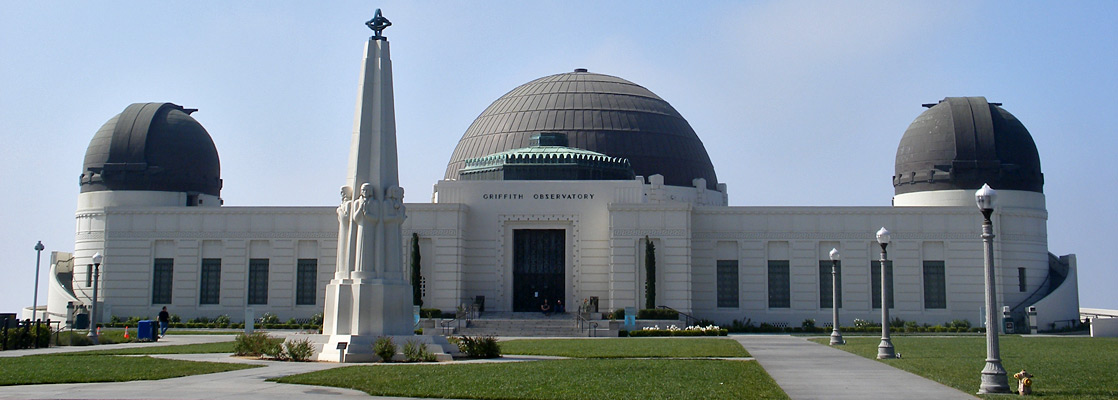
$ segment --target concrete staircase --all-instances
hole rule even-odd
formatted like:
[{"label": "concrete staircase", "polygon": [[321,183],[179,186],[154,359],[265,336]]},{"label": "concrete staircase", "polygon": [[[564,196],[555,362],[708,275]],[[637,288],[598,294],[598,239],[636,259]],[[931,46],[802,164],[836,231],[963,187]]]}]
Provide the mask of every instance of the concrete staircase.
[{"label": "concrete staircase", "polygon": [[[455,328],[451,335],[484,336],[489,335],[503,337],[583,337],[594,336],[603,337],[617,337],[617,331],[609,329],[609,321],[591,321],[598,326],[594,329],[579,328],[574,314],[570,313],[545,316],[540,313],[483,313],[482,317],[472,319],[468,324],[464,321],[454,324]],[[437,328],[440,335],[444,333],[441,328]]]}]

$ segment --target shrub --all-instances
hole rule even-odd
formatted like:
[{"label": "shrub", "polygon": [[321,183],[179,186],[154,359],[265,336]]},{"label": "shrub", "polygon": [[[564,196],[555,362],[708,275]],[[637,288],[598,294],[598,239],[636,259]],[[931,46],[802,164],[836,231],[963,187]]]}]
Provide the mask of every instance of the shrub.
[{"label": "shrub", "polygon": [[959,328],[966,330],[971,328],[971,324],[969,320],[963,319],[956,319],[944,324],[948,327]]},{"label": "shrub", "polygon": [[642,309],[638,311],[636,318],[639,319],[672,320],[679,320],[678,311],[669,309]]},{"label": "shrub", "polygon": [[280,319],[276,314],[267,312],[262,314],[260,320],[260,324],[276,324],[280,323]]},{"label": "shrub", "polygon": [[373,351],[381,360],[381,362],[391,362],[392,359],[396,352],[396,345],[390,337],[382,336],[376,340]]},{"label": "shrub", "polygon": [[898,317],[895,317],[889,322],[890,328],[901,328],[905,326],[906,322],[906,321]]},{"label": "shrub", "polygon": [[169,322],[179,323],[182,322],[182,318],[179,315],[175,314],[170,314],[169,318]]},{"label": "shrub", "polygon": [[497,358],[501,357],[499,344],[494,336],[478,336],[474,337],[466,336],[461,336],[456,341],[460,351],[468,357],[473,358]]},{"label": "shrub", "polygon": [[816,323],[815,319],[809,318],[804,320],[801,324],[802,330],[807,332],[811,332],[815,331],[816,327]]},{"label": "shrub", "polygon": [[435,361],[436,359],[435,355],[429,350],[425,344],[413,339],[406,342],[403,348],[403,353],[404,357],[407,362],[428,362]]},{"label": "shrub", "polygon": [[733,320],[729,329],[729,331],[734,332],[753,332],[756,328],[750,318],[746,318],[743,320]]},{"label": "shrub", "polygon": [[420,310],[420,314],[421,318],[442,318],[442,310],[435,308],[426,308]]},{"label": "shrub", "polygon": [[282,339],[273,338],[262,332],[257,332],[249,335],[241,334],[237,335],[234,344],[234,353],[238,356],[258,356],[266,355],[274,357],[278,355],[281,351]]},{"label": "shrub", "polygon": [[61,346],[85,346],[92,345],[92,343],[86,334],[72,331],[63,331],[59,333],[57,344]]},{"label": "shrub", "polygon": [[222,327],[228,326],[231,323],[230,316],[225,314],[223,314],[213,319],[213,323],[214,323]]},{"label": "shrub", "polygon": [[313,356],[314,350],[309,339],[301,339],[285,342],[283,346],[286,358],[298,362],[308,361]]},{"label": "shrub", "polygon": [[619,308],[614,310],[613,310],[610,316],[610,319],[615,320],[624,320],[625,316],[625,312],[624,308]]},{"label": "shrub", "polygon": [[320,326],[323,324],[324,319],[324,315],[321,313],[317,313],[313,315],[312,315],[309,322],[311,325]]},{"label": "shrub", "polygon": [[7,349],[22,349],[35,347],[36,341],[38,342],[38,347],[49,347],[52,335],[49,325],[42,323],[36,329],[35,325],[9,329],[6,343]]}]

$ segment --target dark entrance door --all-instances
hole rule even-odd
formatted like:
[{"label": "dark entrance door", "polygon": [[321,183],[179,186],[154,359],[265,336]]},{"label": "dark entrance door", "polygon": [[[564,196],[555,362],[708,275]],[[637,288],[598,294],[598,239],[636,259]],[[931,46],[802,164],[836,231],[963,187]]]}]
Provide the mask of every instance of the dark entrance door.
[{"label": "dark entrance door", "polygon": [[545,299],[553,308],[556,301],[565,298],[565,231],[561,229],[522,229],[513,231],[513,312],[538,312]]}]

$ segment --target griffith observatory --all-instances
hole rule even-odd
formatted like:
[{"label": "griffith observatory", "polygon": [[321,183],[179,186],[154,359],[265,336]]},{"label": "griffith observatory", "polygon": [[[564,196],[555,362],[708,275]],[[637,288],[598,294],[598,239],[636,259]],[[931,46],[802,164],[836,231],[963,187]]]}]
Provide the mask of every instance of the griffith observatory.
[{"label": "griffith observatory", "polygon": [[[402,283],[381,294],[407,306],[383,312],[411,319],[411,276],[392,268],[419,256],[422,307],[453,310],[464,304],[482,303],[486,312],[538,312],[542,303],[595,304],[603,311],[628,307],[645,308],[646,282],[653,278],[656,304],[721,324],[745,318],[778,326],[797,326],[808,317],[829,322],[833,300],[830,250],[842,253],[837,266],[838,300],[844,326],[858,319],[879,321],[883,305],[897,318],[931,324],[960,319],[982,323],[984,252],[975,193],[985,183],[997,190],[998,204],[993,214],[997,303],[1024,327],[1027,308],[1034,307],[1041,330],[1079,317],[1076,256],[1053,254],[1048,245],[1044,177],[1036,145],[1024,124],[1000,104],[981,97],[951,97],[913,108],[911,125],[896,127],[897,151],[890,182],[894,189],[891,206],[838,207],[731,206],[725,185],[706,151],[702,137],[669,102],[639,84],[599,71],[577,69],[526,82],[493,101],[463,132],[431,194],[389,183],[367,191],[351,176],[342,181],[341,204],[365,195],[389,206],[381,219],[398,225],[399,235],[385,234],[374,249],[383,264],[369,264],[368,277]],[[163,305],[185,318],[271,313],[284,320],[332,312],[342,278],[355,274],[348,221],[339,205],[283,207],[223,206],[219,151],[197,110],[166,102],[128,104],[93,132],[79,172],[74,251],[51,253],[47,317],[72,323],[154,315]],[[370,118],[391,131],[391,148],[374,146],[373,163],[396,156],[393,112],[361,116],[366,88],[355,119]],[[391,66],[380,62],[378,98],[391,104]],[[884,269],[874,233],[883,226],[893,233]],[[384,44],[365,56],[388,62],[387,40],[378,33],[371,41]],[[347,319],[340,315],[326,317],[329,332]],[[655,276],[647,277],[646,257],[654,256]],[[103,254],[104,264],[95,275],[94,254]],[[891,298],[882,305],[882,273]],[[94,287],[98,287],[96,315],[90,315]],[[362,158],[351,148],[350,169]]]}]

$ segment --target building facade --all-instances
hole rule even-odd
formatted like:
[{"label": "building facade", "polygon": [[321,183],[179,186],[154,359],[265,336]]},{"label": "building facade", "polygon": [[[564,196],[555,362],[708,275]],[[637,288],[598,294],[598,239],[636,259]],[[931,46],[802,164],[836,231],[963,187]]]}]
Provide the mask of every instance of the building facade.
[{"label": "building facade", "polygon": [[[1047,220],[1039,155],[1028,130],[1010,113],[981,97],[947,98],[919,114],[900,139],[893,180],[896,194],[891,207],[733,207],[697,134],[671,105],[646,89],[622,78],[579,70],[533,80],[510,91],[484,110],[462,136],[429,203],[409,203],[403,228],[405,257],[411,257],[409,237],[419,241],[424,307],[450,310],[483,297],[486,311],[533,312],[545,300],[573,305],[594,299],[602,310],[645,306],[647,245],[654,245],[656,304],[722,323],[737,319],[796,326],[806,319],[831,320],[831,248],[840,251],[839,295],[843,323],[880,320],[880,250],[873,233],[884,226],[894,233],[885,270],[892,316],[932,324],[958,319],[983,322],[983,250],[974,193],[985,182],[998,190],[999,204],[994,214],[998,302],[1022,321],[1026,308],[1035,306],[1042,331],[1079,316],[1075,255],[1055,256],[1047,249]],[[185,318],[231,315],[235,321],[249,308],[288,319],[322,313],[326,286],[334,276],[338,226],[335,207],[225,207],[220,202],[220,164],[210,136],[185,108],[168,103],[133,104],[98,130],[87,151],[79,194],[75,252],[53,254],[48,308],[53,317],[78,322],[92,299],[93,253],[103,253],[97,319],[153,315],[164,304]]]}]

